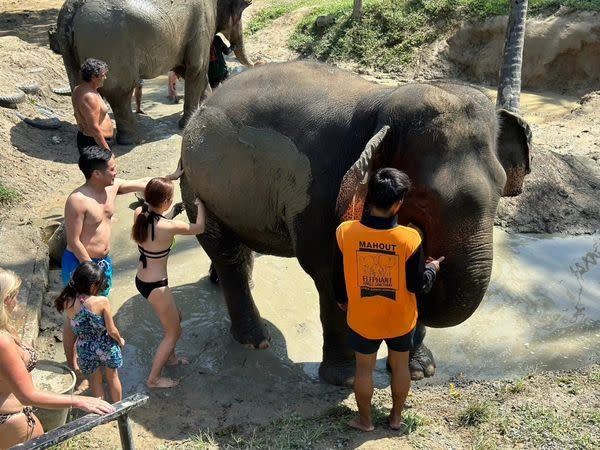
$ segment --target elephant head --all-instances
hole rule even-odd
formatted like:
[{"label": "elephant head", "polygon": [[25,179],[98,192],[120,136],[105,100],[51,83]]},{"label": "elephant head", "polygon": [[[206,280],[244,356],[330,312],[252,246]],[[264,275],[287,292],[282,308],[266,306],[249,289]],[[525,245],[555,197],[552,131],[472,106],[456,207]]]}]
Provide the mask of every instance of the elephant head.
[{"label": "elephant head", "polygon": [[393,91],[369,115],[377,119],[371,126],[370,139],[362,151],[358,148],[349,153],[360,154],[343,177],[337,199],[336,211],[340,220],[360,219],[368,204],[367,185],[370,174],[382,167],[395,167],[407,173],[414,184],[397,215],[399,224],[415,226],[421,231],[426,256],[445,256],[446,260],[431,293],[418,296],[420,321],[427,326],[440,327],[453,326],[467,319],[478,307],[488,286],[493,259],[492,230],[499,198],[503,195],[515,195],[521,190],[524,175],[529,172],[530,131],[526,123],[516,115],[507,111],[497,111],[482,91],[460,84],[439,83],[401,86]]},{"label": "elephant head", "polygon": [[247,66],[251,66],[254,64],[246,54],[244,44],[243,36],[242,19],[241,21],[243,11],[252,4],[252,0],[219,0],[217,12],[217,23],[216,32],[222,32],[230,42],[237,59],[243,64]]}]

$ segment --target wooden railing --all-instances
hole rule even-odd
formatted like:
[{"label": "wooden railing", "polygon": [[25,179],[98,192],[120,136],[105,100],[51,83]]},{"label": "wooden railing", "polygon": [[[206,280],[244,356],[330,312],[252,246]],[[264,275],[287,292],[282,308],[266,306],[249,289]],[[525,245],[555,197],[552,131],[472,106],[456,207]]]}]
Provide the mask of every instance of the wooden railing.
[{"label": "wooden railing", "polygon": [[129,421],[129,412],[139,406],[147,402],[148,396],[141,394],[135,394],[113,405],[116,409],[115,412],[101,416],[94,414],[89,414],[48,432],[34,439],[22,444],[12,447],[11,450],[21,450],[46,449],[65,441],[77,435],[90,430],[97,426],[116,420],[118,421],[118,425],[122,448],[125,450],[134,450],[135,446]]}]

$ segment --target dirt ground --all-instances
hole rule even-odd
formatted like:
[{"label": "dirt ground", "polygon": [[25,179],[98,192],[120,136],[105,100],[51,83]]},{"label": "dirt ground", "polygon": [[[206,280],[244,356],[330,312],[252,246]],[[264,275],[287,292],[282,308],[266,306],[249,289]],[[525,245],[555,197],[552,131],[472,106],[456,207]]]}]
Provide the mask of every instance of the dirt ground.
[{"label": "dirt ground", "polygon": [[[207,409],[195,411],[173,411],[165,416],[162,406],[171,399],[169,393],[153,394],[148,405],[135,412],[133,429],[138,448],[404,448],[598,448],[600,444],[600,367],[593,365],[575,372],[538,373],[516,380],[481,381],[458,378],[447,384],[416,383],[409,398],[407,417],[415,430],[406,436],[400,436],[385,427],[385,409],[390,407],[389,387],[375,390],[375,406],[378,431],[368,435],[348,430],[345,423],[356,408],[351,391],[321,385],[290,381],[274,387],[270,395],[282,398],[276,414],[246,411],[237,392],[208,393],[201,403]],[[0,6],[0,93],[14,92],[17,84],[37,82],[42,90],[18,106],[18,112],[29,117],[42,115],[47,108],[61,119],[61,129],[51,131],[35,129],[23,123],[11,109],[0,108],[0,181],[22,193],[22,200],[10,210],[2,209],[0,219],[4,226],[15,227],[27,223],[43,227],[51,221],[49,211],[60,210],[66,195],[80,183],[80,173],[76,166],[75,129],[70,98],[52,93],[51,88],[68,85],[60,56],[52,53],[47,46],[47,27],[54,22],[62,0],[4,0]],[[501,200],[496,223],[508,231],[577,234],[595,233],[600,229],[600,92],[584,96],[571,112],[531,121],[534,134],[532,173],[527,177],[524,192],[520,197]],[[269,61],[289,60],[297,56],[285,47],[287,37],[306,10],[299,10],[277,20],[268,28],[247,39],[247,47],[252,57]],[[157,156],[149,145],[147,154],[124,147],[116,147],[119,167],[124,174],[147,175]],[[113,423],[71,440],[61,448],[119,448],[118,433]],[[46,304],[42,324],[51,342],[58,319]],[[362,74],[381,82],[397,82],[399,78],[362,69]],[[249,379],[247,392],[240,394],[260,398],[261,394]],[[255,1],[246,19],[267,2]],[[219,396],[219,409],[210,410],[211,397]],[[537,112],[532,106],[528,111],[533,118]],[[201,384],[196,395],[203,396]],[[151,162],[140,167],[140,160]]]}]

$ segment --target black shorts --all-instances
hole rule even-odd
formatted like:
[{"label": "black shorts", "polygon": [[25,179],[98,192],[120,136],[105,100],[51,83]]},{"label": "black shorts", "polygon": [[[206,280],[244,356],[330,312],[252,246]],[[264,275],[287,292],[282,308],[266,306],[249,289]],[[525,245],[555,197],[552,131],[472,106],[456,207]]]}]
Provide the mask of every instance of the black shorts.
[{"label": "black shorts", "polygon": [[[80,153],[85,148],[91,146],[98,146],[94,138],[83,134],[81,131],[78,131],[77,136],[77,146]],[[114,142],[113,138],[104,138],[109,146],[111,148]]]},{"label": "black shorts", "polygon": [[411,350],[413,343],[413,338],[415,331],[415,327],[411,331],[404,335],[392,338],[378,339],[368,339],[360,335],[351,329],[350,329],[348,337],[348,345],[356,352],[363,354],[372,354],[377,352],[380,346],[382,341],[385,341],[388,348],[390,350],[398,352],[405,352]]}]

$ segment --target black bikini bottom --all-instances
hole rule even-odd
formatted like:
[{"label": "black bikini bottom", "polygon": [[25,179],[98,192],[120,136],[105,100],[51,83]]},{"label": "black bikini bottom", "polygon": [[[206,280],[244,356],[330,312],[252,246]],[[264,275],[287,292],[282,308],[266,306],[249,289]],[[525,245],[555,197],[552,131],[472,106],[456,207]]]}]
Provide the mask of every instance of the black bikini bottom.
[{"label": "black bikini bottom", "polygon": [[137,289],[142,296],[147,299],[150,295],[153,290],[161,287],[168,286],[168,280],[167,278],[153,282],[145,282],[141,280],[136,276],[135,280],[135,284]]}]

